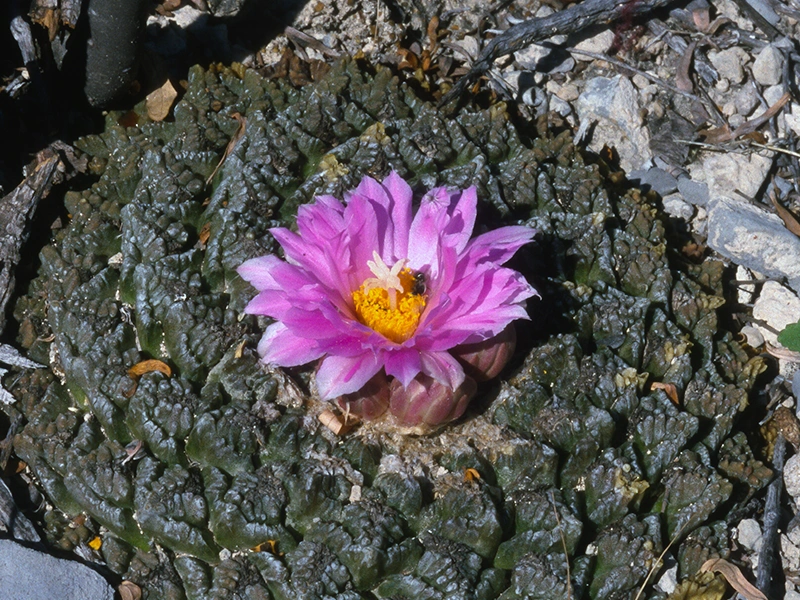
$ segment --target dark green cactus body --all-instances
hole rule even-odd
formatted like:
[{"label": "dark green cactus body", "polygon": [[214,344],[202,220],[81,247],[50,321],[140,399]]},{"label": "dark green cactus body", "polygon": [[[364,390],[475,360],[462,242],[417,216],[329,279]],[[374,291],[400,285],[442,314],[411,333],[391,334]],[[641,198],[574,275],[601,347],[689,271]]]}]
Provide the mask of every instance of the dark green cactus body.
[{"label": "dark green cactus body", "polygon": [[[681,575],[691,575],[705,557],[728,553],[724,513],[742,506],[771,476],[734,428],[762,363],[749,357],[719,325],[722,267],[710,259],[698,266],[684,261],[668,242],[657,210],[636,193],[609,193],[596,167],[586,166],[567,135],[516,129],[503,105],[446,116],[392,76],[391,71],[343,59],[320,81],[299,89],[246,72],[194,69],[173,121],[125,128],[110,122],[105,133],[78,142],[100,178],[87,190],[66,195],[68,222],[41,252],[41,273],[16,307],[22,341],[32,357],[54,366],[15,379],[16,404],[5,409],[26,418],[14,444],[56,507],[71,517],[84,512],[104,542],[98,554],[114,572],[143,586],[146,598],[416,598],[421,599],[632,598],[672,537]],[[426,438],[404,438],[370,424],[340,439],[319,424],[306,390],[308,370],[293,370],[293,378],[259,364],[255,348],[266,323],[240,314],[254,292],[234,272],[244,260],[276,250],[268,228],[290,223],[299,206],[322,194],[341,196],[368,174],[381,178],[392,169],[421,189],[444,184],[479,188],[479,229],[521,221],[540,231],[536,243],[518,254],[515,267],[530,277],[543,298],[530,302],[531,323],[519,325],[518,355],[498,381],[484,385],[466,418]],[[133,380],[127,369],[148,358],[169,364],[172,376],[152,371]],[[215,168],[240,127],[236,112],[247,124],[217,172]],[[678,405],[653,381],[673,384],[682,402]],[[53,539],[62,539],[58,519],[49,517]]]}]

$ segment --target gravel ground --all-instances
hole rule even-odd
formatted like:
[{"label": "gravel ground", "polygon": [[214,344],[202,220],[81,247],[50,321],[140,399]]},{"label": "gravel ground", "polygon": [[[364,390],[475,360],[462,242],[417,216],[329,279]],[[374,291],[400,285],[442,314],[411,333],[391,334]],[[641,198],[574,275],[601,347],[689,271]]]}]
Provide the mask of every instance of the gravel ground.
[{"label": "gravel ground", "polygon": [[[697,258],[717,253],[735,265],[731,299],[738,302],[732,314],[750,346],[771,356],[774,380],[765,383],[765,416],[780,405],[795,412],[800,379],[797,374],[798,354],[781,347],[776,334],[800,318],[800,227],[791,215],[800,214],[797,139],[800,134],[800,103],[796,102],[797,41],[800,5],[796,0],[717,0],[677,3],[638,20],[623,15],[615,24],[551,38],[499,58],[461,100],[484,103],[503,101],[520,103],[520,114],[532,120],[547,114],[552,121],[567,124],[587,149],[603,157],[612,172],[621,171],[633,183],[658,195],[663,207],[689,241],[683,251]],[[524,20],[546,17],[564,8],[560,2],[498,2],[490,7],[476,0],[395,1],[312,0],[307,3],[277,3],[282,10],[271,17],[257,11],[257,17],[280,32],[269,39],[252,15],[236,20],[237,2],[165,2],[151,10],[145,37],[146,66],[137,95],[123,97],[115,106],[123,109],[163,83],[167,74],[178,89],[187,64],[236,61],[257,69],[285,68],[288,76],[301,76],[290,57],[296,56],[315,64],[343,53],[362,54],[378,62],[393,64],[414,85],[439,98],[470,68],[490,41]],[[26,94],[21,58],[0,62],[5,88],[0,87],[0,127],[20,141],[16,152],[0,155],[0,185],[9,193],[24,175],[20,165],[54,137],[69,142],[74,135],[98,129],[103,122],[99,111],[77,103],[69,118],[45,128],[34,120],[31,102],[53,102]],[[784,468],[785,492],[778,489],[779,545],[787,598],[800,598],[800,528],[794,527],[800,493],[800,455],[791,455]],[[761,533],[770,503],[764,497],[736,530],[742,560],[755,574],[766,538]],[[666,592],[676,585],[667,569],[657,585]]]}]

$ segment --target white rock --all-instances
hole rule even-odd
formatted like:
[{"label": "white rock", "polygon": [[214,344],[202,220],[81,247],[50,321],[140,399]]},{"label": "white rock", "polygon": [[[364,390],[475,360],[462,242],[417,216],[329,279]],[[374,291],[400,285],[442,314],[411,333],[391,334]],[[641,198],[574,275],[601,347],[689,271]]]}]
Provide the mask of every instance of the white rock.
[{"label": "white rock", "polygon": [[730,198],[736,198],[740,196],[735,191],[738,190],[747,197],[755,197],[764,181],[772,165],[773,158],[769,156],[763,156],[754,153],[749,156],[732,152],[725,153],[706,153],[698,160],[688,166],[692,180],[708,183],[710,197],[723,196]]},{"label": "white rock", "polygon": [[756,551],[760,550],[762,539],[762,533],[759,523],[753,519],[744,519],[737,525],[737,538],[740,545],[751,551]]},{"label": "white rock", "polygon": [[787,587],[791,585],[792,589],[787,589],[784,596],[784,600],[800,600],[800,594],[794,589],[794,585],[787,581]]},{"label": "white rock", "polygon": [[762,49],[755,59],[752,69],[753,77],[759,84],[767,86],[774,85],[781,81],[783,62],[784,58],[781,52],[771,44]]},{"label": "white rock", "polygon": [[787,535],[783,534],[780,537],[782,567],[788,571],[793,572],[800,570],[800,548],[794,543],[790,539]]},{"label": "white rock", "polygon": [[788,231],[779,217],[755,205],[742,201],[736,201],[723,196],[711,198],[709,203],[707,228],[708,244],[722,254],[737,263],[770,276],[787,278],[790,286],[795,290],[800,290],[800,238]]},{"label": "white rock", "polygon": [[800,454],[794,454],[785,462],[783,474],[785,487],[787,492],[795,501],[796,504],[800,498]]},{"label": "white rock", "polygon": [[[604,54],[608,52],[612,45],[614,40],[614,34],[610,29],[606,29],[596,35],[581,41],[575,47],[576,49],[595,53]],[[576,53],[575,58],[582,61],[590,61],[595,59]]]},{"label": "white rock", "polygon": [[[795,323],[800,319],[800,298],[793,292],[777,282],[769,281],[764,283],[760,294],[753,307],[753,318],[764,321],[773,329],[779,331],[785,328],[788,324]],[[761,331],[766,341],[777,345],[777,336],[769,329],[756,325]]]},{"label": "white rock", "polygon": [[577,111],[581,122],[597,122],[589,148],[598,153],[605,144],[616,149],[620,157],[620,165],[627,172],[640,168],[648,161],[652,159],[652,153],[649,147],[649,133],[642,123],[641,107],[637,90],[628,78],[621,76],[611,78],[597,77],[588,81],[585,90],[577,100]]},{"label": "white rock", "polygon": [[741,47],[736,46],[717,52],[709,52],[708,56],[709,60],[722,78],[726,79],[733,83],[738,84],[742,82],[744,78],[744,72],[743,65],[748,61],[748,55]]},{"label": "white rock", "polygon": [[677,573],[678,565],[676,564],[670,568],[666,569],[654,586],[666,594],[671,594],[677,586]]},{"label": "white rock", "polygon": [[662,199],[663,208],[666,213],[674,217],[682,219],[687,222],[689,222],[694,214],[694,209],[692,205],[684,201],[680,193],[674,193],[666,196]]},{"label": "white rock", "polygon": [[787,126],[795,135],[800,136],[800,104],[791,102],[789,111],[784,110],[783,115]]}]

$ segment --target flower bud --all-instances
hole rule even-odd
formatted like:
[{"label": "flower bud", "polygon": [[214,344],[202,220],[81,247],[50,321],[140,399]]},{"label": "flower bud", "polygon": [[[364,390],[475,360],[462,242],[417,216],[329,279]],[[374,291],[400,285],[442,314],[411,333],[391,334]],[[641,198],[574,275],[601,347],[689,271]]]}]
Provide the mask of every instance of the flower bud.
[{"label": "flower bud", "polygon": [[468,375],[460,387],[453,390],[423,374],[419,374],[405,389],[398,380],[393,379],[390,384],[390,411],[399,425],[407,427],[434,427],[455,420],[463,414],[470,400],[476,391],[478,384]]},{"label": "flower bud", "polygon": [[473,344],[465,344],[456,347],[449,351],[463,366],[466,373],[478,381],[486,381],[495,377],[499,374],[512,356],[516,345],[516,332],[513,324],[509,324],[502,332],[492,338]]},{"label": "flower bud", "polygon": [[364,385],[359,391],[344,395],[336,399],[338,405],[346,415],[353,415],[363,420],[373,420],[383,415],[389,406],[390,393],[388,380],[382,369]]}]

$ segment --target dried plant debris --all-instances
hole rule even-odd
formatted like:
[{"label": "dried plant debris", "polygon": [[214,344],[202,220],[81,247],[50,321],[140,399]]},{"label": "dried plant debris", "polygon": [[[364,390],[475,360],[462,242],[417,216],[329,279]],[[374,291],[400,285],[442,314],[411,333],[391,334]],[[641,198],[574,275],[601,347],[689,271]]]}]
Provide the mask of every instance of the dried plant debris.
[{"label": "dried plant debris", "polygon": [[[287,80],[263,78],[252,70],[192,69],[187,91],[173,109],[174,121],[149,121],[142,106],[139,126],[122,128],[110,113],[106,133],[79,141],[97,178],[89,189],[66,194],[67,224],[41,252],[42,267],[14,312],[27,355],[52,369],[19,370],[2,382],[18,399],[2,410],[25,419],[14,446],[56,508],[46,519],[49,538],[69,547],[102,537],[98,552],[111,570],[151,598],[633,598],[670,540],[684,579],[710,558],[728,558],[727,528],[718,516],[742,506],[772,476],[734,427],[763,361],[749,356],[720,325],[722,266],[717,262],[689,263],[667,242],[659,212],[639,193],[611,193],[596,167],[586,165],[568,137],[531,124],[518,131],[504,105],[445,116],[385,69],[342,58],[317,81],[296,89]],[[268,228],[291,223],[298,208],[320,194],[341,195],[368,174],[381,178],[393,169],[419,187],[477,185],[480,222],[488,228],[521,221],[540,231],[537,243],[519,253],[514,266],[533,280],[543,299],[530,303],[531,322],[520,329],[517,356],[502,383],[485,385],[468,417],[430,437],[401,437],[365,424],[339,438],[316,418],[326,407],[314,402],[305,370],[283,375],[258,363],[256,348],[264,324],[242,313],[250,289],[234,272],[244,260],[277,250]],[[63,515],[85,515],[83,528],[70,527]]]}]

